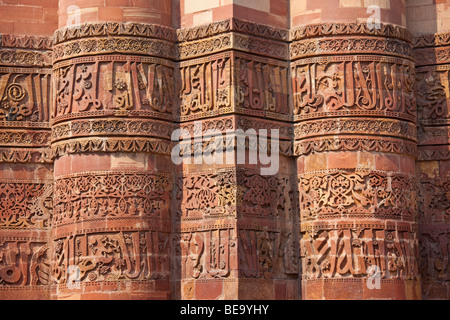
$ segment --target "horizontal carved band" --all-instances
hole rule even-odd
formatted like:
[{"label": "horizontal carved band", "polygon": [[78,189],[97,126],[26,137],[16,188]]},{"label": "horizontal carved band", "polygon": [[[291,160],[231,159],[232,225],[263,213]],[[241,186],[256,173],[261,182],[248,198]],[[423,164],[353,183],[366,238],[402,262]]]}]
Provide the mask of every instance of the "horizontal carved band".
[{"label": "horizontal carved band", "polygon": [[[80,270],[78,281],[84,284],[105,281],[110,282],[131,280],[142,282],[153,280],[168,280],[170,276],[171,238],[169,233],[158,231],[127,231],[123,232],[98,232],[73,235],[53,240],[51,258],[54,263],[51,271],[52,283],[60,285],[66,285],[72,269]],[[67,265],[67,261],[71,261],[71,265]]]},{"label": "horizontal carved band", "polygon": [[194,58],[209,54],[213,54],[227,50],[238,50],[284,60],[288,58],[289,47],[286,43],[269,40],[251,36],[243,35],[235,33],[228,33],[201,40],[179,43],[179,58],[182,60]]},{"label": "horizontal carved band", "polygon": [[381,229],[388,231],[393,231],[397,230],[403,232],[418,233],[418,225],[414,222],[396,220],[382,219],[350,219],[339,220],[341,219],[329,220],[321,220],[301,222],[301,232],[306,233],[310,237],[316,237],[318,232],[322,230],[330,231],[328,230],[351,229],[358,230],[366,228]]},{"label": "horizontal carved band", "polygon": [[305,234],[300,243],[303,269],[303,280],[326,279],[370,278],[374,273],[374,267],[377,267],[381,279],[419,279],[419,274],[416,253],[418,249],[418,241],[416,233],[382,227],[370,226],[355,227],[329,228],[316,231],[310,234]]},{"label": "horizontal carved band", "polygon": [[444,64],[446,65],[423,67],[416,68],[416,84],[415,89],[417,97],[417,107],[419,124],[423,126],[432,125],[450,125],[450,109],[448,105],[450,102],[450,93],[449,89],[450,81],[449,73],[450,69],[450,64]]},{"label": "horizontal carved band", "polygon": [[450,63],[450,46],[443,47],[419,48],[414,50],[414,55],[416,66],[423,66]]},{"label": "horizontal carved band", "polygon": [[417,133],[416,125],[410,122],[387,119],[359,118],[339,118],[335,119],[324,119],[309,121],[304,121],[295,125],[295,139],[298,140],[310,137],[327,135],[348,134],[373,135],[384,135],[404,138],[409,140],[416,141]]},{"label": "horizontal carved band", "polygon": [[202,136],[206,137],[212,132],[219,132],[224,135],[228,133],[235,133],[236,130],[242,130],[246,133],[253,132],[252,130],[255,130],[257,134],[259,130],[267,130],[268,136],[271,136],[272,130],[278,130],[279,138],[288,140],[292,140],[294,130],[292,124],[278,121],[272,121],[270,120],[238,115],[228,115],[212,119],[202,119],[202,121],[186,122],[180,124],[180,128],[187,131],[193,137]]},{"label": "horizontal carved band", "polygon": [[56,31],[54,37],[54,43],[57,44],[67,41],[82,38],[109,36],[131,36],[144,37],[168,40],[174,42],[181,42],[197,40],[204,38],[215,36],[219,34],[233,31],[259,37],[267,38],[280,41],[288,41],[288,31],[286,30],[239,19],[233,18],[229,19],[189,28],[175,30],[172,28],[159,25],[131,22],[119,23],[121,22],[93,23],[86,23],[79,26],[62,28]]},{"label": "horizontal carved band", "polygon": [[174,44],[170,42],[162,40],[150,39],[134,37],[110,37],[106,38],[102,38],[86,39],[66,42],[55,46],[53,52],[53,59],[55,63],[61,60],[80,56],[112,53],[135,54],[140,54],[172,59],[176,56],[176,48]]},{"label": "horizontal carved band", "polygon": [[67,176],[60,176],[55,179],[53,226],[76,222],[85,222],[89,220],[101,218],[139,217],[143,219],[150,218],[170,218],[169,206],[170,200],[170,193],[173,183],[170,174],[160,173],[155,174],[140,172],[89,172],[91,173],[74,174]]},{"label": "horizontal carved band", "polygon": [[9,34],[0,34],[0,47],[5,48],[30,49],[47,51],[48,50],[52,50],[53,44],[53,37],[31,36],[27,35],[25,36],[21,36]]},{"label": "horizontal carved band", "polygon": [[227,113],[239,113],[268,118],[274,118],[282,120],[290,120],[288,97],[288,65],[284,62],[274,60],[236,52],[228,52],[204,58],[181,62],[180,67],[181,80],[180,97],[180,120],[184,122],[194,120],[199,118],[215,116]]},{"label": "horizontal carved band", "polygon": [[0,64],[12,66],[40,67],[52,67],[52,55],[51,51],[44,52],[40,51],[36,51],[17,49],[6,49],[0,48]]},{"label": "horizontal carved band", "polygon": [[154,38],[145,38],[141,36],[108,36],[100,35],[93,38],[86,38],[69,40],[55,45],[53,49],[53,58],[55,62],[78,56],[112,53],[137,54],[156,56],[172,59],[178,58],[182,60],[189,58],[193,58],[208,54],[212,54],[225,50],[235,49],[285,60],[288,58],[288,43],[237,33],[226,33],[224,34],[218,34],[204,39],[182,42],[176,45],[167,38],[156,39]]},{"label": "horizontal carved band", "polygon": [[144,37],[167,40],[174,42],[176,39],[176,34],[174,29],[172,28],[159,25],[131,22],[119,23],[121,22],[108,22],[104,23],[100,22],[101,23],[87,23],[73,27],[68,27],[57,30],[54,35],[54,43],[57,44],[68,41],[81,38],[113,36],[129,36]]},{"label": "horizontal carved band", "polygon": [[288,41],[288,37],[289,35],[287,30],[273,27],[239,19],[234,18],[230,19],[189,28],[181,29],[177,30],[178,41],[180,42],[191,41],[214,36],[219,34],[233,31],[264,38],[281,41]]},{"label": "horizontal carved band", "polygon": [[155,120],[125,119],[94,119],[92,120],[78,120],[67,123],[59,124],[52,127],[52,136],[51,138],[53,143],[64,139],[78,137],[84,137],[91,136],[95,137],[108,135],[109,136],[119,136],[148,137],[154,137],[171,140],[172,132],[176,129],[176,125],[172,123]]},{"label": "horizontal carved band", "polygon": [[61,157],[68,154],[82,153],[101,152],[138,152],[153,153],[167,155],[171,155],[172,145],[171,141],[148,138],[147,139],[141,138],[121,138],[110,137],[106,138],[84,138],[66,140],[52,144],[52,152],[54,157]]},{"label": "horizontal carved band", "polygon": [[418,139],[418,143],[420,147],[425,147],[428,145],[432,146],[441,145],[448,145],[450,140],[450,130],[449,126],[444,126],[440,127],[423,127],[419,132]]},{"label": "horizontal carved band", "polygon": [[296,41],[311,38],[329,36],[337,36],[368,35],[381,36],[379,37],[397,38],[409,42],[411,42],[412,37],[410,32],[406,28],[396,25],[380,23],[379,28],[372,28],[366,23],[356,23],[353,22],[349,23],[326,23],[306,25],[290,31],[290,41]]},{"label": "horizontal carved band", "polygon": [[300,210],[302,222],[319,219],[360,218],[372,218],[414,221],[417,214],[416,180],[408,176],[374,171],[349,171],[332,171],[324,173],[304,174],[299,176]]},{"label": "horizontal carved band", "polygon": [[395,39],[387,39],[372,37],[353,37],[337,38],[334,37],[330,38],[296,41],[290,45],[290,59],[297,59],[309,56],[332,54],[360,54],[364,53],[371,54],[376,54],[393,55],[403,57],[411,57],[413,60],[413,53],[412,46],[407,42]]},{"label": "horizontal carved band", "polygon": [[50,119],[50,108],[51,76],[48,69],[44,71],[39,72],[35,69],[17,68],[0,68],[0,126],[32,127],[47,126]]},{"label": "horizontal carved band", "polygon": [[290,31],[290,40],[289,37],[289,31],[281,28],[277,28],[240,19],[233,18],[229,19],[184,29],[179,29],[175,31],[173,28],[143,23],[129,22],[86,23],[75,27],[68,27],[60,29],[55,32],[54,39],[55,44],[71,40],[82,38],[108,36],[133,36],[154,38],[182,42],[197,40],[228,32],[237,32],[249,35],[280,41],[295,41],[314,37],[352,35],[369,35],[392,38],[397,38],[409,42],[411,41],[411,34],[407,29],[396,25],[386,24],[380,24],[380,28],[371,28],[365,23],[326,23],[309,25],[295,29]]},{"label": "horizontal carved band", "polygon": [[201,155],[205,157],[209,156],[218,157],[217,159],[222,159],[225,153],[233,151],[243,152],[248,150],[255,153],[258,152],[267,152],[269,155],[272,150],[280,155],[288,157],[293,156],[293,146],[292,141],[279,141],[275,146],[272,142],[271,137],[269,137],[267,143],[262,146],[259,142],[261,136],[255,135],[251,135],[256,139],[252,139],[250,143],[248,138],[245,139],[237,138],[242,135],[236,134],[230,134],[229,136],[221,137],[216,137],[206,136],[201,142],[197,142],[194,140],[180,142],[177,156],[184,159],[188,159],[193,156]]},{"label": "horizontal carved band", "polygon": [[50,225],[52,210],[52,205],[53,185],[51,181],[16,180],[0,179],[0,229],[46,229]]},{"label": "horizontal carved band", "polygon": [[320,152],[345,151],[357,151],[384,152],[410,155],[415,157],[417,153],[417,143],[405,140],[392,138],[375,136],[364,138],[360,137],[356,138],[352,136],[339,135],[341,136],[325,137],[321,137],[302,140],[298,142],[294,142],[294,155],[299,156]]},{"label": "horizontal carved band", "polygon": [[70,64],[58,65],[54,71],[54,94],[53,123],[74,118],[87,118],[102,116],[120,116],[153,117],[173,120],[176,109],[176,84],[174,80],[174,66],[170,63],[161,64],[162,59],[146,59],[139,57],[132,57],[133,59],[116,58],[116,55],[91,57],[86,62],[82,59],[76,59]]},{"label": "horizontal carved band", "polygon": [[249,169],[242,169],[230,168],[228,169],[221,169],[211,172],[184,173],[177,179],[176,188],[176,198],[181,210],[177,216],[183,221],[192,221],[196,220],[225,218],[230,216],[243,218],[274,219],[278,222],[283,221],[291,221],[295,214],[293,205],[295,201],[295,180],[292,176],[279,174],[275,176],[265,177]]},{"label": "horizontal carved band", "polygon": [[422,161],[429,160],[433,161],[446,160],[450,160],[450,145],[438,146],[433,146],[435,145],[431,146],[420,146],[418,147],[418,151],[417,160]]}]

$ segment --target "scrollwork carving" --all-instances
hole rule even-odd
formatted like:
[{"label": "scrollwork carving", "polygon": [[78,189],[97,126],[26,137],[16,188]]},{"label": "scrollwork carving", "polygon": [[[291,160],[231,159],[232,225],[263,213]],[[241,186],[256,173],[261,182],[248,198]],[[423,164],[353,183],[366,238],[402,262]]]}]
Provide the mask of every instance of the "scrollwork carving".
[{"label": "scrollwork carving", "polygon": [[171,184],[169,174],[119,173],[115,172],[107,173],[98,172],[73,175],[69,177],[60,177],[55,180],[54,209],[54,225],[64,224],[104,217],[137,217],[167,218],[169,214],[169,207]]},{"label": "scrollwork carving", "polygon": [[303,220],[335,218],[342,217],[375,217],[413,221],[417,215],[417,203],[416,186],[413,178],[399,174],[393,175],[380,172],[357,172],[338,171],[334,172],[299,175],[300,211]]}]

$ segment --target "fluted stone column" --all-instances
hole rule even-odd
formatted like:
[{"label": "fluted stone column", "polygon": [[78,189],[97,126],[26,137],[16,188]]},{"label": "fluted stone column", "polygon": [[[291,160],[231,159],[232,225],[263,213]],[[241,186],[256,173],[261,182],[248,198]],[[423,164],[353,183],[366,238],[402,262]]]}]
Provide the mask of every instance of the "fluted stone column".
[{"label": "fluted stone column", "polygon": [[[288,35],[288,1],[200,1],[188,0],[179,2],[181,28],[178,32],[180,69],[179,114],[180,127],[188,132],[191,140],[183,150],[192,150],[191,163],[180,165],[176,187],[176,198],[180,212],[176,221],[180,235],[181,299],[295,299],[299,297],[298,228],[298,216],[296,201],[295,163],[292,157],[292,115],[289,102]],[[262,174],[261,168],[266,167],[258,157],[263,151],[255,142],[239,143],[236,132],[249,133],[252,129],[258,138],[263,130],[267,130],[270,142],[273,128],[279,131],[279,169],[269,175]],[[215,162],[208,164],[202,155],[214,152],[219,142],[226,146],[222,163]],[[247,149],[245,162],[239,164],[237,150]],[[258,162],[250,162],[250,155],[257,156]],[[203,143],[193,141],[203,136]],[[226,139],[227,131],[235,134]],[[225,161],[229,155],[235,162]],[[217,137],[224,137],[222,143]]]},{"label": "fluted stone column", "polygon": [[367,11],[368,4],[364,1],[327,0],[322,2],[303,0],[291,2],[291,71],[293,86],[295,133],[294,153],[297,157],[300,214],[301,218],[302,298],[307,299],[417,299],[421,298],[418,269],[417,198],[415,170],[416,144],[416,110],[414,88],[414,61],[412,56],[411,35],[405,27],[405,1],[395,0],[370,3],[378,5],[375,11]]},{"label": "fluted stone column", "polygon": [[50,280],[50,254],[48,240],[52,209],[52,193],[53,167],[50,149],[50,124],[51,60],[52,34],[57,25],[56,17],[57,0],[33,5],[27,3],[19,7],[10,2],[1,2],[0,7],[0,195],[0,299],[48,299]]},{"label": "fluted stone column", "polygon": [[52,275],[55,285],[52,292],[53,298],[90,299],[167,299],[172,297],[171,279],[171,245],[172,216],[171,195],[174,177],[170,153],[170,140],[176,108],[174,75],[175,33],[171,25],[171,1],[122,2],[118,1],[97,2],[76,0],[60,0],[59,5],[59,27],[54,36],[52,134],[52,149],[55,156],[54,209],[52,235]]}]

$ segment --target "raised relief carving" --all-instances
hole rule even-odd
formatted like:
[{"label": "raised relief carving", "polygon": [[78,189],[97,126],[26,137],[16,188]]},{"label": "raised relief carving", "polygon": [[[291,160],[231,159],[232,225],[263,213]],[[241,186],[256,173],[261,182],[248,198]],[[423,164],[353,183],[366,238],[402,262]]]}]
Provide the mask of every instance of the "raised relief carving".
[{"label": "raised relief carving", "polygon": [[228,169],[215,172],[205,172],[186,174],[178,179],[176,190],[176,197],[181,209],[179,215],[182,220],[194,220],[221,215],[242,216],[288,220],[292,219],[294,212],[295,190],[292,177],[283,175],[267,177],[247,170]]},{"label": "raised relief carving", "polygon": [[299,175],[300,209],[302,220],[308,220],[322,218],[365,216],[406,220],[413,220],[416,216],[417,205],[416,186],[414,180],[408,176],[378,172],[357,172],[338,171],[334,172]]},{"label": "raised relief carving", "polygon": [[418,243],[415,233],[401,230],[391,230],[385,229],[381,226],[373,226],[335,227],[331,226],[323,230],[319,229],[311,229],[304,233],[301,242],[302,268],[305,279],[354,278],[369,277],[368,268],[374,266],[379,268],[381,279],[418,279]]},{"label": "raised relief carving", "polygon": [[325,62],[309,63],[305,61],[294,64],[292,71],[294,94],[294,114],[301,118],[316,117],[327,114],[342,115],[351,111],[359,115],[373,115],[388,112],[397,114],[408,120],[414,120],[416,108],[414,94],[414,66],[406,60],[399,60],[400,63],[391,63],[379,61],[368,62],[362,61]]},{"label": "raised relief carving", "polygon": [[187,174],[179,178],[176,187],[176,198],[181,210],[179,216],[183,219],[200,219],[205,216],[228,215],[234,215],[237,202],[237,189],[235,172],[232,170],[220,170],[216,173],[209,173]]},{"label": "raised relief carving", "polygon": [[253,59],[249,56],[236,57],[234,61],[234,67],[237,87],[235,95],[236,97],[236,110],[251,115],[263,115],[267,114],[270,117],[280,118],[288,115],[289,109],[287,80],[288,82],[288,71],[286,67],[282,65],[269,64],[264,62]]},{"label": "raised relief carving", "polygon": [[170,175],[161,173],[157,174],[147,174],[139,172],[132,173],[106,172],[96,172],[92,173],[78,174],[55,179],[54,210],[54,225],[56,225],[107,217],[118,217],[165,218],[169,217],[169,208],[171,184]]},{"label": "raised relief carving", "polygon": [[50,75],[43,73],[23,73],[19,74],[13,71],[20,71],[14,68],[0,68],[0,123],[3,121],[7,122],[18,121],[41,122],[48,122],[50,118],[49,112],[50,108]]},{"label": "raised relief carving", "polygon": [[236,242],[233,229],[216,229],[199,232],[189,233],[185,233],[181,235],[182,261],[183,278],[188,279],[192,278],[197,279],[228,278],[232,269],[230,259],[232,254],[235,254],[236,246]]},{"label": "raised relief carving", "polygon": [[231,61],[229,57],[224,56],[214,59],[208,60],[202,63],[191,65],[182,63],[180,67],[181,80],[180,105],[180,112],[181,120],[187,120],[193,118],[224,113],[230,110],[231,104],[231,81],[230,77],[231,71]]},{"label": "raised relief carving", "polygon": [[51,272],[52,276],[52,283],[59,284],[67,284],[73,270],[78,269],[77,280],[81,282],[92,281],[153,280],[161,279],[168,280],[170,273],[170,237],[168,233],[157,231],[138,231],[134,232],[114,232],[94,234],[85,233],[53,240],[53,263]]},{"label": "raised relief carving", "polygon": [[24,238],[22,241],[5,238],[0,238],[0,288],[4,286],[15,286],[19,287],[34,286],[42,286],[49,285],[51,281],[50,269],[51,259],[48,245],[42,241],[31,240]]},{"label": "raised relief carving", "polygon": [[450,191],[450,176],[445,178],[439,179],[420,179],[418,186],[418,194],[419,222],[424,224],[437,223],[450,223],[450,199],[449,195]]},{"label": "raised relief carving", "polygon": [[420,235],[420,267],[421,276],[427,281],[431,280],[438,281],[450,281],[450,267],[449,263],[450,249],[450,232],[444,228],[438,228],[432,229],[434,228],[424,228]]},{"label": "raised relief carving", "polygon": [[248,278],[263,278],[270,279],[277,275],[296,275],[299,271],[299,250],[295,235],[289,231],[250,230],[241,229],[239,232],[239,269],[241,277]]},{"label": "raised relief carving", "polygon": [[53,186],[51,182],[47,181],[37,182],[39,181],[27,181],[0,179],[0,229],[45,229],[50,226],[52,213],[52,204]]},{"label": "raised relief carving", "polygon": [[416,83],[417,101],[418,113],[419,121],[428,124],[441,122],[445,119],[448,119],[450,115],[447,105],[447,100],[449,97],[449,83],[448,70],[424,69],[419,69],[416,76],[417,84]]},{"label": "raised relief carving", "polygon": [[174,98],[175,86],[173,79],[174,71],[172,66],[158,63],[164,61],[147,58],[135,57],[132,62],[121,57],[110,56],[86,59],[79,63],[74,59],[73,64],[56,66],[54,73],[55,98],[54,115],[55,122],[69,118],[78,117],[87,117],[95,115],[136,116],[149,116],[153,117],[171,119],[175,104]]}]

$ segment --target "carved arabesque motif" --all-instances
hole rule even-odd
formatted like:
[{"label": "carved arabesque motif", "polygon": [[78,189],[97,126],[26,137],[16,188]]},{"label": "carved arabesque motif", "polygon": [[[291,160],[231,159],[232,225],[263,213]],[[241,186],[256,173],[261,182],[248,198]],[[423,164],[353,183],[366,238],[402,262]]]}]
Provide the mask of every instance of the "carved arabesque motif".
[{"label": "carved arabesque motif", "polygon": [[50,75],[43,72],[33,72],[33,70],[26,70],[27,72],[14,68],[0,68],[0,123],[5,122],[25,121],[30,122],[48,122],[50,118],[50,83],[51,85]]},{"label": "carved arabesque motif", "polygon": [[171,184],[171,179],[169,174],[160,173],[156,174],[137,172],[122,173],[118,172],[93,172],[55,178],[54,191],[54,225],[70,223],[98,218],[115,217],[169,218],[169,208]]},{"label": "carved arabesque motif", "polygon": [[415,280],[419,278],[418,269],[418,242],[415,231],[388,229],[381,226],[356,226],[350,227],[337,227],[331,226],[321,229],[310,229],[305,232],[300,242],[301,248],[303,278],[307,280],[317,279],[344,278],[366,278],[372,275],[368,270],[369,267],[378,267],[380,279],[411,279]]},{"label": "carved arabesque motif", "polygon": [[419,268],[421,275],[425,281],[429,280],[446,282],[450,281],[450,266],[449,262],[450,252],[450,230],[443,228],[434,228],[426,227],[421,230],[419,238],[420,248],[420,263]]},{"label": "carved arabesque motif", "polygon": [[293,231],[289,231],[283,230],[279,231],[263,230],[255,230],[239,229],[239,273],[242,278],[262,278],[271,279],[275,276],[285,275],[297,275],[300,269],[299,256],[299,250],[297,238]]},{"label": "carved arabesque motif", "polygon": [[250,170],[234,169],[222,169],[215,172],[202,172],[186,174],[179,178],[176,187],[176,198],[181,210],[178,215],[183,220],[196,220],[209,217],[228,216],[253,217],[271,219],[290,220],[294,217],[295,189],[293,179],[287,175],[263,176]]},{"label": "carved arabesque motif", "polygon": [[20,240],[16,240],[11,238],[0,238],[0,288],[7,286],[15,286],[19,287],[32,286],[45,286],[50,284],[51,280],[50,268],[51,260],[49,246],[45,240],[31,239],[24,238]]}]

